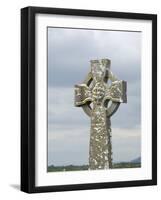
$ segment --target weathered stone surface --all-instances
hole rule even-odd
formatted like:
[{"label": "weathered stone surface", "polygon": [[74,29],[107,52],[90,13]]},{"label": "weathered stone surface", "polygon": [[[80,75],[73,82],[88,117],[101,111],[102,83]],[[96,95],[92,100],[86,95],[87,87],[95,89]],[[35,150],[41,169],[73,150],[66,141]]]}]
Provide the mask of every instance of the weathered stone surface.
[{"label": "weathered stone surface", "polygon": [[[91,71],[88,75],[83,84],[75,85],[75,106],[82,106],[87,115],[91,117],[90,143],[89,154],[89,169],[108,169],[112,167],[112,157],[111,134],[111,125],[110,118],[118,108],[121,103],[127,103],[126,92],[126,82],[118,80],[112,73],[110,70],[110,60],[106,59],[100,60],[91,60]],[[111,85],[106,84],[109,78],[111,81]],[[90,103],[94,104],[91,108]],[[112,103],[109,105],[110,100]]]}]

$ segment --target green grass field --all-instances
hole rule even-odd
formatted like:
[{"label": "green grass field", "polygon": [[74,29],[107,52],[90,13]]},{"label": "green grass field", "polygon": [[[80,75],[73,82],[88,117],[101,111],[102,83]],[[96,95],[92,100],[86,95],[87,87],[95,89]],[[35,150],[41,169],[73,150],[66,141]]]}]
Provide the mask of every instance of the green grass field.
[{"label": "green grass field", "polygon": [[[88,165],[82,165],[78,166],[76,165],[60,166],[55,166],[51,165],[50,167],[49,165],[47,171],[50,172],[69,171],[77,171],[88,170]],[[113,169],[129,168],[137,168],[141,167],[141,163],[134,163],[126,162],[122,162],[120,163],[114,163],[113,166],[112,170]]]}]

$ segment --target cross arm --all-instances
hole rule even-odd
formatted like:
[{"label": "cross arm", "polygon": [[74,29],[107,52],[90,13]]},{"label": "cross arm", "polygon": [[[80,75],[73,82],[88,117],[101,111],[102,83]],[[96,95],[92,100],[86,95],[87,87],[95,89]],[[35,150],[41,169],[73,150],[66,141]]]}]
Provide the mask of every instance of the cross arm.
[{"label": "cross arm", "polygon": [[90,88],[85,84],[78,84],[80,85],[75,85],[75,106],[82,106],[86,104],[87,102],[92,101],[92,94]]},{"label": "cross arm", "polygon": [[107,88],[105,96],[105,100],[107,99],[113,101],[113,102],[126,103],[127,101],[127,94],[126,96],[127,85],[126,81],[118,80],[114,81],[113,81],[110,87]]}]

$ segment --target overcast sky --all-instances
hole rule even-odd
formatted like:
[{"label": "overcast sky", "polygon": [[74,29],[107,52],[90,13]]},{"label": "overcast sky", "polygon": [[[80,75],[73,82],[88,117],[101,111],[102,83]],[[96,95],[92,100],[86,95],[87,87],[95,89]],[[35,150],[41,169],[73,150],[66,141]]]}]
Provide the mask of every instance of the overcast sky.
[{"label": "overcast sky", "polygon": [[141,32],[110,31],[96,30],[73,29],[57,28],[48,28],[48,165],[88,164],[90,130],[90,119],[83,111],[80,107],[74,107],[74,85],[82,82],[90,70],[90,60],[97,59],[107,58],[111,60],[111,69],[116,76],[121,80],[127,80],[127,94],[128,104],[121,104],[117,112],[112,117],[112,144],[113,158],[114,162],[123,161],[129,161],[138,157],[141,156],[141,124],[140,120],[141,112],[141,93],[141,88]]}]

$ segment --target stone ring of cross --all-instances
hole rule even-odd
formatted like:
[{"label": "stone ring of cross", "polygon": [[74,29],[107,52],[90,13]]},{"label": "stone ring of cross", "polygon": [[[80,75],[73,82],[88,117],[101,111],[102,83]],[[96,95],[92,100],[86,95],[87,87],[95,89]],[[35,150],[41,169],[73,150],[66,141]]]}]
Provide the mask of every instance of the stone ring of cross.
[{"label": "stone ring of cross", "polygon": [[[82,84],[76,85],[75,86],[75,106],[81,106],[86,114],[91,117],[91,114],[92,110],[91,105],[94,102],[98,104],[102,104],[105,107],[106,111],[106,115],[107,117],[111,117],[117,110],[121,102],[122,103],[126,103],[127,99],[126,98],[126,82],[121,80],[118,80],[116,76],[114,76],[110,69],[110,65],[111,63],[109,59],[103,59],[99,60],[91,60],[91,70]],[[110,81],[111,85],[107,84],[108,81]]]}]

